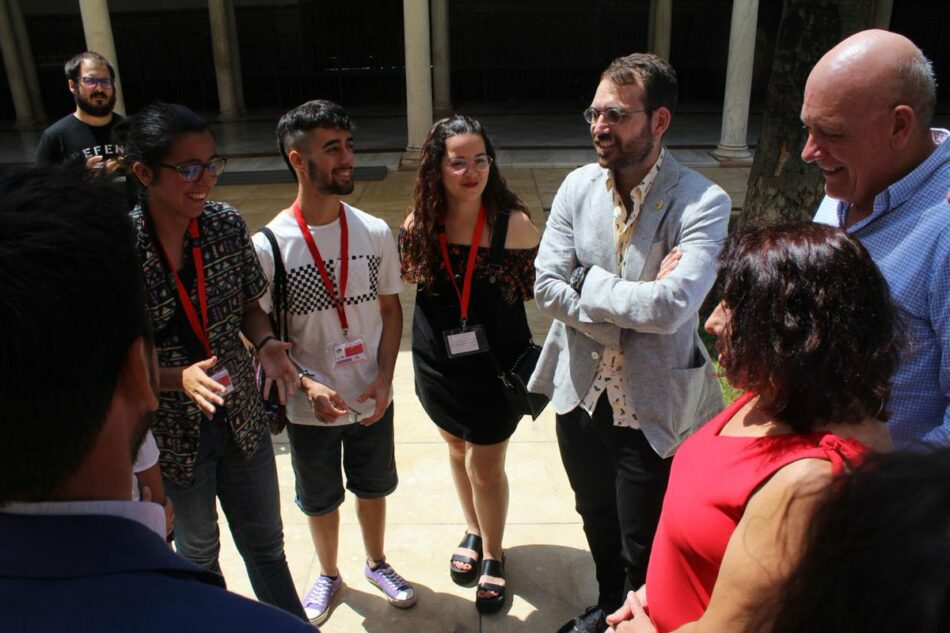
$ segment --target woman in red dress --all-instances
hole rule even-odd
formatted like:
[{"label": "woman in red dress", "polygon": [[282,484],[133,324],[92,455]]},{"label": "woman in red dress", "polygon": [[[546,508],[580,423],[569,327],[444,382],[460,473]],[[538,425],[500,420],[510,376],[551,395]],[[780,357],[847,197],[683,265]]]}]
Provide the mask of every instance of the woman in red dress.
[{"label": "woman in red dress", "polygon": [[840,229],[803,222],[733,234],[720,257],[721,302],[704,327],[718,338],[719,362],[729,382],[746,393],[682,444],[675,458],[644,587],[607,621],[617,633],[728,631],[734,633],[768,630],[769,623],[762,620],[762,601],[771,600],[798,559],[802,533],[834,475],[861,460],[868,452],[889,450],[890,440],[885,424],[891,375],[897,363],[896,320],[885,281],[861,243]]}]

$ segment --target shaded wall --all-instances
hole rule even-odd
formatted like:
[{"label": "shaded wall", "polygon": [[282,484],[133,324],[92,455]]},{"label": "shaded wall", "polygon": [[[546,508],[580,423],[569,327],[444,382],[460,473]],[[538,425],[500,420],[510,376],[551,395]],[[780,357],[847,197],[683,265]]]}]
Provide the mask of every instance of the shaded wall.
[{"label": "shaded wall", "polygon": [[[451,80],[454,103],[490,104],[493,108],[549,111],[588,104],[600,72],[614,57],[646,48],[649,0],[455,0],[450,3]],[[405,109],[402,9],[399,0],[294,1],[236,0],[245,102],[250,109],[281,111],[312,97],[326,97],[351,106],[377,106],[381,112],[398,112]],[[147,1],[110,0],[112,25],[121,68],[127,108],[132,112],[154,98],[183,101],[197,110],[212,113],[218,109],[207,4],[204,0]],[[695,109],[720,110],[723,96],[732,0],[674,0],[671,59],[680,79],[682,105]],[[22,0],[47,113],[53,119],[74,108],[61,70],[64,60],[85,47],[78,4],[73,0]],[[934,61],[939,76],[947,76],[950,68],[950,4],[944,0],[903,0],[894,3],[893,28],[915,40]],[[752,104],[763,99],[782,0],[760,0]],[[12,121],[14,113],[5,75],[0,73],[0,121]],[[939,86],[941,100],[950,102],[950,80]]]}]

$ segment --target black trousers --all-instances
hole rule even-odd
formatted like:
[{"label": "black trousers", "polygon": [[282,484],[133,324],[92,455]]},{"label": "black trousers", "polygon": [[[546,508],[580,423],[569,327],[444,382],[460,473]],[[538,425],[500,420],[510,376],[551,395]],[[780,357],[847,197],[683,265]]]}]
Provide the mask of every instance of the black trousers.
[{"label": "black trousers", "polygon": [[647,565],[667,485],[672,459],[663,459],[656,454],[640,430],[614,426],[612,410],[605,392],[599,399],[592,417],[579,406],[565,415],[556,415],[556,428],[560,454],[575,496],[576,510],[582,518],[584,530],[595,565],[599,591],[598,605],[609,613],[621,605],[627,591],[639,588],[645,581]]}]

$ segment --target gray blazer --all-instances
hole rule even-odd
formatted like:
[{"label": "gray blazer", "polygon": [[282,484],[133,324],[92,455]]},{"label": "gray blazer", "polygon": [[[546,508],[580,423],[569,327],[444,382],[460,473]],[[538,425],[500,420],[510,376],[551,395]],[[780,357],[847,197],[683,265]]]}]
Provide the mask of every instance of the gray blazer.
[{"label": "gray blazer", "polygon": [[[698,335],[698,310],[715,281],[717,256],[726,237],[731,203],[727,194],[708,179],[679,164],[669,151],[645,201],[626,254],[626,275],[620,278],[614,248],[613,197],[606,187],[607,170],[593,163],[569,173],[555,197],[536,261],[535,297],[541,310],[555,318],[528,389],[550,396],[556,413],[564,414],[577,407],[590,388],[605,346],[622,346],[625,362],[625,389],[647,439],[660,456],[670,457],[682,440],[723,408],[720,389],[708,354]],[[660,281],[655,281],[663,258],[678,245],[683,257],[673,272]],[[577,265],[590,267],[580,295],[570,287],[568,278]]]}]

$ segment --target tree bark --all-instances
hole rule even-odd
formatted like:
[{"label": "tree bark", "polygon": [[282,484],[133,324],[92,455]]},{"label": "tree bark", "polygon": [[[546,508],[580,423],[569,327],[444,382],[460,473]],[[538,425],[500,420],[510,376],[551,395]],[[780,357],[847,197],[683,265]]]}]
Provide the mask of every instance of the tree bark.
[{"label": "tree bark", "polygon": [[823,193],[822,177],[816,166],[805,164],[799,157],[807,136],[800,119],[805,83],[810,71],[822,55],[847,36],[872,25],[876,1],[872,0],[785,0],[777,38],[773,66],[767,90],[762,126],[748,183],[746,198],[739,219],[739,226],[772,224],[781,222],[811,219]]}]

